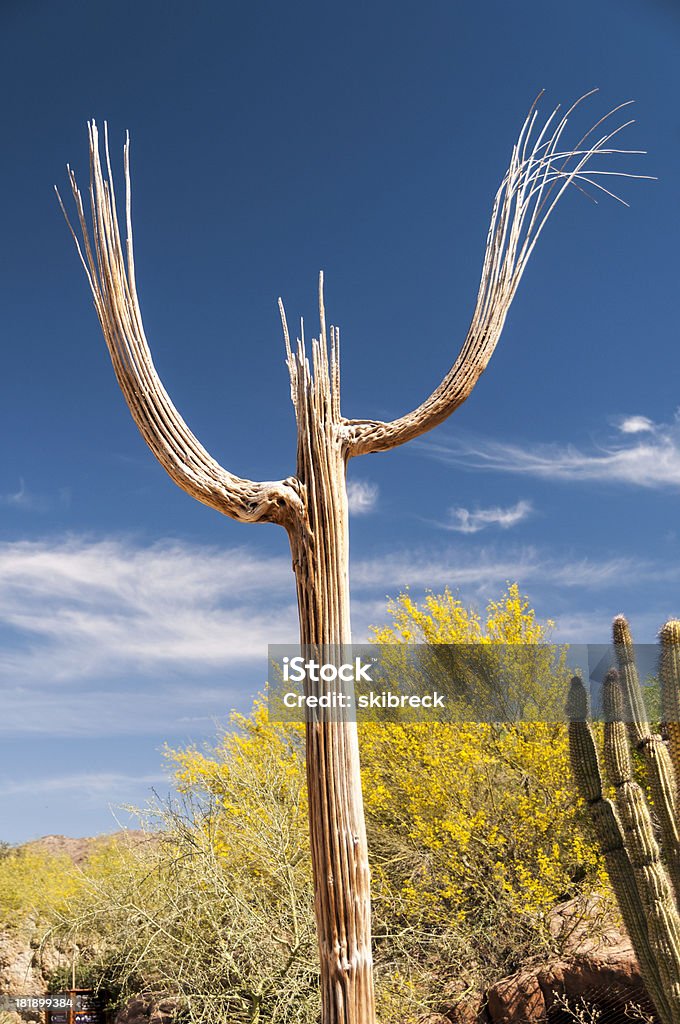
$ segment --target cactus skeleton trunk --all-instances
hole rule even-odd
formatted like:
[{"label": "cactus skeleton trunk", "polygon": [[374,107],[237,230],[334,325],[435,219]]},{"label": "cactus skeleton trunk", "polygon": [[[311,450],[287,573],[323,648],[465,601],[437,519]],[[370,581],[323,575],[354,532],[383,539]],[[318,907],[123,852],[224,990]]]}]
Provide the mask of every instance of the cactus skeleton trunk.
[{"label": "cactus skeleton trunk", "polygon": [[[370,879],[360,777],[357,725],[335,714],[331,721],[313,720],[306,723],[308,799],[318,941],[321,961],[322,1020],[361,1022],[374,1020],[374,999],[372,977]],[[348,505],[345,481],[345,455],[339,431],[339,336],[331,326],[330,364],[327,355],[326,327],[321,277],[319,292],[320,324],[319,340],[313,342],[311,370],[301,340],[293,354],[283,307],[281,311],[298,433],[297,476],[304,499],[304,516],[298,529],[289,532],[297,590],[301,645],[319,661],[343,660],[341,649],[350,642]]]},{"label": "cactus skeleton trunk", "polygon": [[[609,173],[635,177],[590,166],[595,157],[631,152],[613,148],[609,143],[631,121],[599,134],[603,122],[620,107],[598,121],[572,149],[560,144],[573,107],[559,119],[555,110],[541,129],[534,104],[523,126],[493,206],[478,295],[468,334],[453,366],[429,397],[410,413],[391,422],[345,419],[340,412],[339,334],[331,326],[329,354],[321,279],[319,286],[320,330],[312,342],[311,367],[302,337],[292,351],[285,315],[281,309],[298,435],[296,475],[277,481],[253,482],[226,471],[209,455],[177,412],[155,370],[144,330],[136,289],[130,201],[129,144],[125,145],[126,239],[122,243],[106,136],[104,174],[96,125],[89,124],[91,229],[73,171],[68,170],[83,243],[72,229],[119,385],[144,440],[175,482],[194,498],[240,522],[270,522],[283,526],[288,533],[297,588],[301,644],[332,651],[350,642],[348,559],[348,508],[345,477],[347,460],[356,455],[387,450],[416,437],[440,423],[467,399],[492,355],[528,259],[554,206],[572,182],[608,193],[599,176]],[[320,718],[307,724],[306,743],[311,844],[321,971],[322,1024],[372,1024],[375,1018],[371,958],[370,890],[356,723]]]}]

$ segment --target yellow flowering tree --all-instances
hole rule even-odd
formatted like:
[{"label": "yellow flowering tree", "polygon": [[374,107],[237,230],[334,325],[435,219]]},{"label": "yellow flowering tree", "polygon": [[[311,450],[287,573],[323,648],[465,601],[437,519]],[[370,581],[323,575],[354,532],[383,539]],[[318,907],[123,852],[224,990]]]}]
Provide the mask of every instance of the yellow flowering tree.
[{"label": "yellow flowering tree", "polygon": [[[490,912],[521,916],[528,922],[540,921],[552,905],[574,893],[582,879],[596,885],[602,880],[601,865],[594,847],[581,829],[579,804],[571,788],[566,730],[560,722],[524,721],[503,723],[460,722],[397,725],[365,724],[361,731],[364,796],[374,852],[376,898],[440,926],[452,920],[471,921]],[[504,651],[519,649],[518,665],[528,670],[519,676],[537,704],[562,708],[564,652],[544,647],[545,658],[527,656],[548,640],[554,623],[539,621],[527,598],[512,583],[499,600],[489,601],[484,615],[463,605],[449,590],[416,603],[407,592],[388,605],[392,623],[373,630],[373,641],[382,644],[426,644],[503,646]]]},{"label": "yellow flowering tree", "polygon": [[511,584],[499,600],[489,601],[484,618],[478,611],[466,607],[448,589],[441,595],[429,594],[419,606],[406,591],[387,606],[393,623],[372,629],[372,640],[381,646],[381,664],[388,665],[393,680],[415,678],[424,689],[435,688],[447,696],[448,717],[461,721],[563,721],[566,687],[565,650],[547,643],[554,624],[551,620],[540,622],[526,597],[521,597],[517,584]]},{"label": "yellow flowering tree", "polygon": [[465,606],[448,588],[440,595],[429,592],[420,605],[414,601],[407,590],[388,602],[388,612],[392,623],[371,629],[372,637],[376,643],[436,643],[451,644],[494,643],[535,644],[547,641],[554,626],[552,619],[540,623],[527,597],[520,596],[519,585],[513,582],[499,600],[488,601],[484,620],[479,611]]}]

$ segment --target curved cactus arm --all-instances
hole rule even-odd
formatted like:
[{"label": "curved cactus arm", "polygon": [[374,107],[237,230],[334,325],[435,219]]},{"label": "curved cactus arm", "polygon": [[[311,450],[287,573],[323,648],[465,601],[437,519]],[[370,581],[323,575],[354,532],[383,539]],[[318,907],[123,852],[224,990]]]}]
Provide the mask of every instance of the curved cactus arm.
[{"label": "curved cactus arm", "polygon": [[671,759],[675,773],[676,785],[680,784],[680,620],[669,620],[662,627],[659,634],[661,648],[659,669],[663,714],[668,734]]},{"label": "curved cactus arm", "polygon": [[601,175],[643,177],[590,166],[595,157],[640,151],[613,149],[611,143],[615,136],[632,122],[628,121],[599,135],[600,126],[628,104],[622,104],[605,115],[571,148],[563,149],[562,138],[572,112],[590,93],[586,93],[558,120],[558,108],[551,114],[542,128],[537,127],[536,101],[523,125],[513,150],[508,170],[497,192],[493,206],[477,300],[469,330],[456,361],[435,391],[411,413],[389,422],[370,420],[344,420],[344,437],[347,457],[387,450],[411,440],[441,423],[467,399],[490,360],[501,334],[506,317],[533,249],[550,215],[570,184],[587,185],[613,196],[600,182]]},{"label": "curved cactus arm", "polygon": [[596,835],[624,923],[632,942],[646,986],[664,1024],[676,1024],[649,940],[647,921],[634,871],[625,845],[622,827],[613,804],[603,796],[602,779],[597,751],[588,717],[588,703],[586,691],[580,678],[574,677],[571,682],[567,704],[570,758],[573,773],[580,794],[588,808]]},{"label": "curved cactus arm", "polygon": [[613,639],[620,672],[619,684],[622,688],[622,696],[624,703],[624,715],[628,720],[628,729],[631,740],[642,755],[647,767],[648,781],[656,815],[659,823],[661,846],[676,893],[680,894],[680,833],[678,829],[676,784],[673,767],[668,749],[660,736],[651,732],[644,705],[635,659],[634,646],[628,622],[623,616],[617,616],[613,623]]},{"label": "curved cactus arm", "polygon": [[652,819],[641,788],[632,778],[631,765],[624,721],[624,700],[616,669],[608,673],[603,686],[603,703],[605,719],[605,758],[610,780],[614,786],[627,849],[634,872],[638,890],[647,918],[649,944],[652,949],[674,1022],[680,1022],[680,920],[669,877],[661,861],[659,847],[655,837]]},{"label": "curved cactus arm", "polygon": [[236,476],[221,467],[198,441],[172,403],[156,371],[145,335],[136,287],[132,233],[129,161],[129,139],[125,146],[126,215],[127,238],[124,250],[120,234],[106,134],[105,149],[108,178],[104,176],[100,157],[98,130],[92,121],[89,126],[90,166],[90,202],[92,221],[92,240],[89,233],[82,199],[73,170],[68,170],[82,236],[82,248],[58,193],[59,201],[74,238],[94,299],[94,303],[117,379],[131,413],[146,443],[176,484],[203,503],[241,522],[276,522],[285,525],[301,507],[300,489],[295,479],[257,482]]}]

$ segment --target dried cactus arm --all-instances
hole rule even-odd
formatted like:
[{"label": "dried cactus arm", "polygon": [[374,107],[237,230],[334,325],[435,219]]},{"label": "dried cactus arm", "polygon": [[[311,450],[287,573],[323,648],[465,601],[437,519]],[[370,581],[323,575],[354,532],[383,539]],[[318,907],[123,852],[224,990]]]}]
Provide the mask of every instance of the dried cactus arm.
[{"label": "dried cactus arm", "polygon": [[607,132],[595,142],[589,141],[600,125],[622,108],[618,106],[598,121],[572,149],[562,150],[560,143],[571,113],[584,96],[558,122],[555,110],[540,131],[535,134],[537,111],[534,103],[513,149],[509,168],[495,197],[476,305],[468,333],[455,363],[436,390],[411,413],[389,422],[365,419],[343,420],[343,428],[347,457],[390,449],[421,435],[441,423],[468,398],[492,356],[526,265],[544,225],[560,198],[572,183],[582,188],[582,183],[612,195],[597,179],[602,174],[629,177],[637,176],[586,167],[595,157],[640,151],[613,149],[609,143],[631,120]]},{"label": "dried cactus arm", "polygon": [[296,480],[256,482],[233,475],[218,464],[200,443],[175,408],[156,371],[145,335],[136,289],[130,204],[129,141],[125,147],[126,210],[127,241],[124,253],[119,230],[107,138],[105,144],[108,179],[102,174],[97,127],[92,122],[89,126],[90,158],[90,198],[92,221],[92,240],[89,232],[82,199],[74,174],[69,167],[69,176],[83,241],[82,247],[60,200],[61,205],[72,232],[94,299],[95,306],[119,385],[132,415],[146,443],[176,484],[204,504],[241,522],[277,522],[285,524],[301,503]]},{"label": "dried cactus arm", "polygon": [[385,451],[405,443],[425,433],[442,422],[468,398],[490,359],[500,335],[501,324],[496,332],[480,336],[469,335],[455,364],[440,385],[424,403],[410,413],[393,421],[355,420],[346,421],[346,432],[349,456]]}]

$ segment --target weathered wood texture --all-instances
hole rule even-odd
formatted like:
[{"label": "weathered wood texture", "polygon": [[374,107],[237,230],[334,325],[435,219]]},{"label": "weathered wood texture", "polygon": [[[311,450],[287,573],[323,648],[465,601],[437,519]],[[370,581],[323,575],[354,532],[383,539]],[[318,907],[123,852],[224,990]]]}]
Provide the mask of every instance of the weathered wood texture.
[{"label": "weathered wood texture", "polygon": [[[325,720],[322,715],[306,724],[307,774],[317,930],[321,962],[322,1020],[330,1022],[369,1022],[374,1020],[374,999],[372,973],[370,879],[361,785],[356,724],[336,712]],[[293,399],[298,429],[297,476],[302,488],[304,512],[299,522],[289,532],[297,588],[301,645],[320,662],[343,661],[343,648],[351,642],[348,569],[349,563],[348,505],[345,481],[346,453],[340,426],[339,335],[332,326],[329,362],[321,275],[319,284],[320,336],[312,341],[311,368],[301,339],[292,353],[285,315],[281,307]]]},{"label": "weathered wood texture", "polygon": [[[320,327],[318,339],[312,339],[311,367],[302,338],[291,348],[285,316],[281,307],[298,432],[296,475],[278,481],[256,482],[240,478],[222,468],[199,443],[175,408],[156,373],[144,331],[136,288],[130,207],[129,142],[125,145],[126,241],[121,240],[106,137],[106,175],[102,168],[97,127],[89,124],[92,238],[74,173],[69,173],[82,236],[82,246],[71,228],[94,298],[94,303],[121,390],[144,439],[174,481],[201,502],[241,522],[274,522],[288,531],[297,587],[301,644],[324,653],[340,652],[351,641],[348,568],[348,508],[345,478],[347,459],[368,452],[384,451],[420,435],[443,421],[466,400],[492,355],[523,272],[541,230],[562,193],[575,180],[600,189],[599,170],[584,170],[594,156],[619,152],[608,145],[623,125],[586,144],[601,121],[570,151],[559,148],[570,111],[559,120],[556,110],[538,132],[535,105],[523,126],[493,206],[478,296],[469,332],[456,361],[437,389],[416,410],[391,422],[343,419],[340,409],[339,333],[331,326],[329,354],[323,299],[323,279],[319,284]],[[356,724],[346,720],[333,721],[321,719],[307,726],[307,767],[311,840],[320,959],[323,1024],[373,1024],[375,1018],[371,953],[370,882]]]}]

